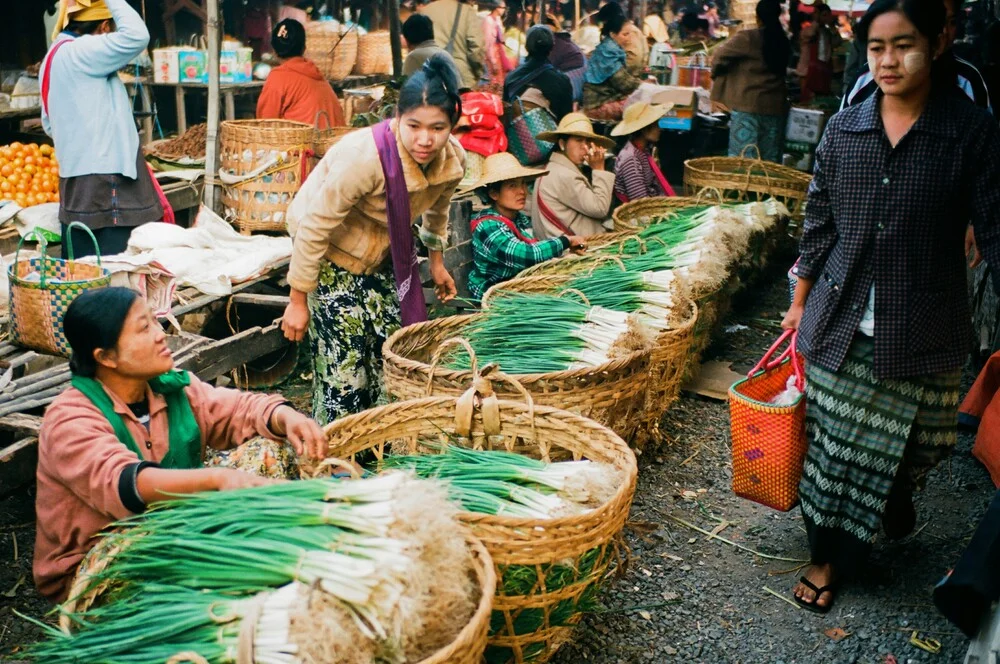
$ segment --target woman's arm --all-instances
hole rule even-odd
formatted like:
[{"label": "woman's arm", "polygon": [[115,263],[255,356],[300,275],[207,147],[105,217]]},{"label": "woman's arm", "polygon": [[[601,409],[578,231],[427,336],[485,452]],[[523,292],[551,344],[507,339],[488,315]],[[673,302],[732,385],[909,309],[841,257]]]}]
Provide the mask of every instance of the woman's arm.
[{"label": "woman's arm", "polygon": [[615,175],[602,169],[594,168],[592,172],[592,183],[588,182],[585,176],[581,173],[572,183],[572,195],[562,201],[564,205],[582,214],[595,219],[602,220],[607,218],[612,201],[615,181]]},{"label": "woman's arm", "polygon": [[713,49],[711,60],[711,65],[713,70],[720,65],[724,66],[728,63],[746,58],[751,55],[749,48],[749,31],[741,31],[729,39],[724,41]]},{"label": "woman's arm", "polygon": [[[460,180],[455,180],[444,187],[438,198],[422,216],[422,224],[419,230],[420,241],[427,247],[431,274],[435,284],[436,296],[443,302],[451,301],[457,294],[457,288],[453,279],[444,266],[443,253],[447,246],[448,225],[451,202]],[[456,150],[463,169],[465,165],[465,152],[456,139],[450,139],[449,144],[445,149],[452,148]]]},{"label": "woman's arm", "polygon": [[65,51],[73,60],[73,68],[93,76],[110,76],[126,65],[145,50],[148,45],[150,36],[142,17],[124,0],[107,0],[106,4],[112,15],[116,28],[114,32],[101,35],[89,35],[78,38]]},{"label": "woman's arm", "polygon": [[975,236],[974,242],[990,267],[996,289],[1000,292],[1000,134],[995,121],[985,121],[981,130],[970,132],[974,136],[972,157],[969,161],[971,176],[968,187],[971,199],[970,209]]},{"label": "woman's arm", "polygon": [[507,266],[524,269],[558,256],[571,245],[569,239],[564,236],[557,237],[531,244],[518,239],[504,224],[494,221],[484,221],[477,227],[476,231],[483,239],[483,246],[486,253],[497,261]]},{"label": "woman's arm", "polygon": [[146,506],[153,502],[171,499],[179,495],[188,495],[208,491],[223,491],[270,484],[276,481],[229,468],[204,468],[187,470],[165,469],[154,466],[136,468],[133,491],[141,504],[136,503],[130,511],[137,513],[143,511]]},{"label": "woman's arm", "polygon": [[605,84],[623,96],[627,96],[639,88],[642,83],[640,79],[630,73],[625,65],[608,79]]}]

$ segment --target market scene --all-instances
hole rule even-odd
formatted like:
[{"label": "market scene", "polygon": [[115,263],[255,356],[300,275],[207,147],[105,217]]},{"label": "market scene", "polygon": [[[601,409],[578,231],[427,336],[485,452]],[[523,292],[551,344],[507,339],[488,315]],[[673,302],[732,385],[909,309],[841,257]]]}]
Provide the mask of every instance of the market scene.
[{"label": "market scene", "polygon": [[1000,2],[986,0],[8,0],[0,26],[0,663],[37,664],[635,664],[649,662],[984,664],[1000,662],[1000,132],[991,99],[1000,94]]}]

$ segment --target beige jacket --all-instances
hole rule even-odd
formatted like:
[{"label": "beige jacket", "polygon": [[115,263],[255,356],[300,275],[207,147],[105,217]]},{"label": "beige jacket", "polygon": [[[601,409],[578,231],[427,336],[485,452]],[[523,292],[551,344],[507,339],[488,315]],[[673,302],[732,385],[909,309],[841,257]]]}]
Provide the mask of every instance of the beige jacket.
[{"label": "beige jacket", "polygon": [[533,231],[537,239],[546,239],[566,234],[549,221],[542,215],[538,201],[539,196],[572,235],[588,236],[606,232],[603,223],[608,217],[613,197],[615,174],[608,171],[593,171],[593,182],[562,153],[554,151],[546,167],[549,173],[538,180],[535,189],[532,210]]},{"label": "beige jacket", "polygon": [[[367,129],[350,133],[329,150],[304,183],[288,208],[288,228],[293,240],[293,251],[287,279],[291,287],[302,292],[314,291],[324,258],[355,274],[372,274],[381,268],[389,256],[389,240],[386,210],[385,181],[372,130]],[[425,168],[417,164],[397,139],[397,143],[409,195],[411,219],[424,215],[419,237],[428,248],[442,250],[445,244],[450,200],[464,174],[465,152],[456,139],[452,138],[442,152]]]},{"label": "beige jacket", "polygon": [[767,115],[783,115],[787,110],[787,92],[784,75],[777,75],[768,68],[763,56],[763,31],[759,29],[741,30],[717,47],[712,54],[713,80],[711,99],[734,111]]},{"label": "beige jacket", "polygon": [[461,78],[460,84],[465,88],[475,89],[484,71],[485,59],[485,36],[482,19],[478,15],[473,5],[462,4],[460,13],[458,0],[435,0],[420,11],[432,20],[434,26],[435,40],[439,46],[446,49],[457,17],[458,25],[450,52],[454,59]]}]

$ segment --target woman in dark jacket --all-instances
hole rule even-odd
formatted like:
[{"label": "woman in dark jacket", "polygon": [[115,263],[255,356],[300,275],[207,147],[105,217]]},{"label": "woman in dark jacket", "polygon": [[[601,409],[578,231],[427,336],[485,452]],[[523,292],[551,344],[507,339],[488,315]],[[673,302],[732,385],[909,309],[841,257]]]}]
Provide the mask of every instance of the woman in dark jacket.
[{"label": "woman in dark jacket", "polygon": [[1000,133],[993,117],[954,92],[953,60],[943,54],[944,4],[912,0],[876,0],[856,29],[880,89],[875,96],[832,117],[818,151],[814,179],[810,186],[795,298],[782,326],[799,330],[799,346],[807,358],[807,433],[809,445],[799,491],[813,561],[794,590],[795,600],[809,610],[825,613],[831,608],[837,588],[863,565],[881,527],[891,539],[906,536],[917,522],[911,495],[934,465],[948,456],[955,444],[960,378],[972,335],[967,295],[963,240],[968,222],[973,221],[981,251],[995,272],[1000,266]]},{"label": "woman in dark jacket", "polygon": [[572,110],[573,92],[569,78],[549,63],[548,58],[554,43],[553,33],[544,26],[536,25],[528,31],[525,43],[525,47],[528,55],[523,64],[508,75],[504,85],[503,100],[508,103],[519,97],[529,88],[537,88],[549,103],[549,109],[558,121]]}]

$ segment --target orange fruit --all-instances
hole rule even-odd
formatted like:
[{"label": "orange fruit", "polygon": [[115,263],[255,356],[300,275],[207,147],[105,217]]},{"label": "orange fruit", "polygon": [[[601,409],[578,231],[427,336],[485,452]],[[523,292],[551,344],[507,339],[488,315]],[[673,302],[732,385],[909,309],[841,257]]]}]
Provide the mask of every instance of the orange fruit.
[{"label": "orange fruit", "polygon": [[16,157],[12,160],[11,164],[15,169],[19,171],[24,166],[24,162],[22,157]]},{"label": "orange fruit", "polygon": [[28,194],[28,186],[26,182],[22,180],[18,182],[15,186],[16,192]]},{"label": "orange fruit", "polygon": [[18,192],[14,195],[14,199],[17,204],[23,207],[26,205],[26,194]]},{"label": "orange fruit", "polygon": [[7,180],[2,180],[4,181],[0,181],[0,192],[4,193],[8,193],[12,191],[13,187]]},{"label": "orange fruit", "polygon": [[47,145],[41,145],[39,148],[39,153],[45,156],[49,156],[53,154],[54,150],[52,146],[45,144]]},{"label": "orange fruit", "polygon": [[31,153],[27,153],[25,157],[24,156],[24,161],[25,165],[35,166],[36,161],[36,157]]},{"label": "orange fruit", "polygon": [[13,167],[8,164],[4,164],[0,169],[0,176],[9,177],[14,171]]},{"label": "orange fruit", "polygon": [[22,177],[19,171],[14,170],[10,175],[6,176],[8,181],[13,185],[17,185],[21,181]]},{"label": "orange fruit", "polygon": [[37,167],[32,164],[28,163],[23,167],[22,172],[27,175],[34,175],[37,171]]},{"label": "orange fruit", "polygon": [[33,194],[28,194],[25,199],[26,207],[35,206],[38,202],[36,198]]},{"label": "orange fruit", "polygon": [[22,148],[23,148],[23,144],[19,142],[16,141],[12,143],[8,146],[13,150],[18,150]]}]

